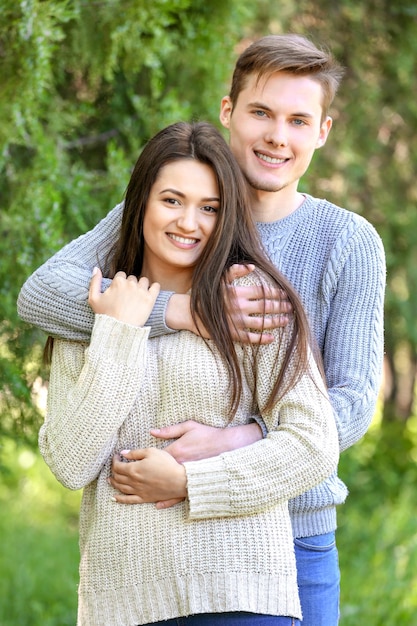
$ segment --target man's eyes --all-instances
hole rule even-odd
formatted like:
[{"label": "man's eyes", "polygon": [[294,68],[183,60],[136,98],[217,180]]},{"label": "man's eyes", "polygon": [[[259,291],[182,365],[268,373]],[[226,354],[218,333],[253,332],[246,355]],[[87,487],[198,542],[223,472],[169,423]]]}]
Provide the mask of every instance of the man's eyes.
[{"label": "man's eyes", "polygon": [[306,125],[306,121],[302,119],[298,118],[297,118],[293,120],[292,119],[292,123],[297,126],[302,126]]}]

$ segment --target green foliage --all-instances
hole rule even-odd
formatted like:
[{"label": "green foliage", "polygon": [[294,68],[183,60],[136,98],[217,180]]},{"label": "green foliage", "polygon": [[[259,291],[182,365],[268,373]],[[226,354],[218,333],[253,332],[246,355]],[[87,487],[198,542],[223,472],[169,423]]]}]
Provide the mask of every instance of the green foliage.
[{"label": "green foliage", "polygon": [[417,126],[417,117],[415,60],[417,56],[417,10],[414,0],[399,0],[394,3],[383,0],[367,0],[359,3],[354,0],[322,0],[318,3],[310,0],[286,3],[285,17],[281,20],[279,7],[265,1],[269,8],[266,12],[268,23],[276,31],[301,32],[328,46],[346,68],[346,75],[333,108],[334,127],[325,148],[319,151],[303,185],[313,195],[325,197],[362,215],[375,225],[384,242],[387,256],[386,339],[387,363],[393,383],[386,390],[389,401],[386,406],[387,418],[408,418],[412,411],[415,383],[417,356],[417,248],[415,244],[417,225],[415,172],[417,160],[417,136],[412,130]]},{"label": "green foliage", "polygon": [[217,121],[219,102],[233,62],[233,48],[239,38],[242,21],[250,18],[251,12],[237,1],[169,0],[106,0],[92,3],[74,0],[25,0],[19,3],[7,0],[0,5],[0,53],[2,84],[0,95],[0,232],[5,243],[0,270],[0,370],[1,375],[0,408],[4,417],[0,431],[34,437],[40,417],[39,412],[32,400],[31,389],[40,372],[33,366],[45,337],[20,323],[16,313],[16,300],[20,287],[29,274],[63,244],[90,228],[122,198],[132,167],[145,141],[160,128],[179,119],[204,118]]},{"label": "green foliage", "polygon": [[7,440],[2,451],[3,464],[1,468],[0,497],[0,532],[2,539],[2,549],[0,553],[0,625],[5,626],[72,626],[76,619],[79,550],[78,552],[78,514],[80,494],[67,491],[56,482],[41,458],[26,447],[18,446]]},{"label": "green foliage", "polygon": [[417,596],[415,592],[417,584],[417,519],[413,512],[415,487],[417,479],[417,459],[416,420],[414,416],[409,422],[409,427],[405,429],[397,422],[385,424],[383,428],[376,423],[361,442],[342,455],[339,475],[349,486],[350,494],[345,505],[340,508],[338,515],[339,529],[337,533],[340,563],[342,575],[341,590],[341,626],[355,626],[359,623],[366,623],[372,626],[383,626],[396,623],[417,626]]},{"label": "green foliage", "polygon": [[[346,504],[339,508],[337,538],[342,578],[341,589],[341,626],[402,624],[417,626],[417,539],[417,517],[413,514],[415,486],[417,477],[417,418],[413,418],[405,438],[398,432],[391,432],[392,447],[381,443],[383,429],[376,423],[362,441],[342,456],[340,474],[349,486],[350,494]],[[0,625],[5,626],[62,626],[75,624],[77,599],[76,588],[78,581],[78,516],[80,493],[67,491],[57,483],[38,454],[26,447],[8,441],[3,450],[0,487],[0,533],[3,541],[0,556]]]},{"label": "green foliage", "polygon": [[334,127],[325,148],[319,151],[301,188],[315,195],[324,196],[367,217],[381,234],[387,251],[388,283],[386,302],[386,352],[391,385],[387,390],[386,417],[407,419],[412,411],[417,359],[417,250],[414,239],[417,226],[415,168],[417,157],[417,137],[411,131],[417,123],[415,59],[417,55],[417,13],[413,0],[384,1],[314,0],[261,0],[255,3],[244,0],[103,0],[95,3],[82,0],[4,0],[0,6],[0,73],[0,231],[4,245],[0,271],[0,371],[3,389],[0,393],[0,408],[7,417],[1,428],[11,433],[10,426],[39,420],[39,412],[32,406],[30,389],[37,377],[33,365],[44,337],[18,321],[15,303],[20,286],[29,274],[63,244],[94,225],[122,196],[133,164],[145,141],[158,129],[178,119],[206,119],[217,122],[220,97],[226,93],[237,52],[250,39],[271,32],[300,32],[330,47],[348,70],[333,109]]}]

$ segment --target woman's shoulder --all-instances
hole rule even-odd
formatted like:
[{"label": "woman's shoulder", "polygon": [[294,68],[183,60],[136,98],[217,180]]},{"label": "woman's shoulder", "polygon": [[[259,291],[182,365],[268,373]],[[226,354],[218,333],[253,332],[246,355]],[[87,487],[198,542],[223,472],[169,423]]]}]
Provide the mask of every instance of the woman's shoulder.
[{"label": "woman's shoulder", "polygon": [[238,277],[233,280],[232,284],[236,286],[260,286],[271,287],[273,286],[273,282],[270,276],[265,273],[257,268],[253,268],[250,272],[243,276]]}]

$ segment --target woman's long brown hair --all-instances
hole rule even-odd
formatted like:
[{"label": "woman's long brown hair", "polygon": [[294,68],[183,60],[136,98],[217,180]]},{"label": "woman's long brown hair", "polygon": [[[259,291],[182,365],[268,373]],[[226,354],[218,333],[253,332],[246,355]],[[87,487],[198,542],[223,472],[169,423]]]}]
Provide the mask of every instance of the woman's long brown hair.
[{"label": "woman's long brown hair", "polygon": [[[284,290],[293,308],[294,322],[291,327],[291,337],[283,363],[276,371],[276,377],[269,400],[263,410],[268,410],[308,369],[308,346],[312,341],[304,309],[294,288],[267,258],[263,252],[257,230],[251,215],[245,179],[226,142],[215,127],[205,122],[173,124],[161,131],[148,142],[136,163],[126,191],[120,236],[110,257],[112,277],[119,270],[140,277],[142,268],[144,248],[143,223],[150,191],[162,166],[174,161],[192,159],[209,165],[215,173],[219,190],[220,202],[215,228],[194,269],[191,294],[191,312],[196,325],[200,319],[227,366],[231,384],[231,417],[235,412],[239,403],[242,387],[241,371],[230,327],[231,321],[228,316],[228,306],[232,306],[226,279],[227,271],[233,263],[254,264],[265,289],[272,286]],[[255,345],[253,349],[255,374],[256,376],[256,354],[259,346]],[[291,359],[295,364],[288,373],[287,369]]]}]

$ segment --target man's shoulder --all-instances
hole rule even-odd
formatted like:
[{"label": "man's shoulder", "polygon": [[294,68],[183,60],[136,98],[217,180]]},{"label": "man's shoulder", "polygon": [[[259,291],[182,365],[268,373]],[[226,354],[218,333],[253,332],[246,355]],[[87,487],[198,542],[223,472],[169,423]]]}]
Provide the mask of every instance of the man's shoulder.
[{"label": "man's shoulder", "polygon": [[309,210],[309,227],[313,226],[314,222],[318,225],[322,232],[333,232],[333,235],[342,234],[349,236],[356,234],[362,234],[366,237],[370,237],[380,239],[379,235],[373,225],[363,216],[353,211],[340,206],[326,199],[307,196],[306,200]]}]

